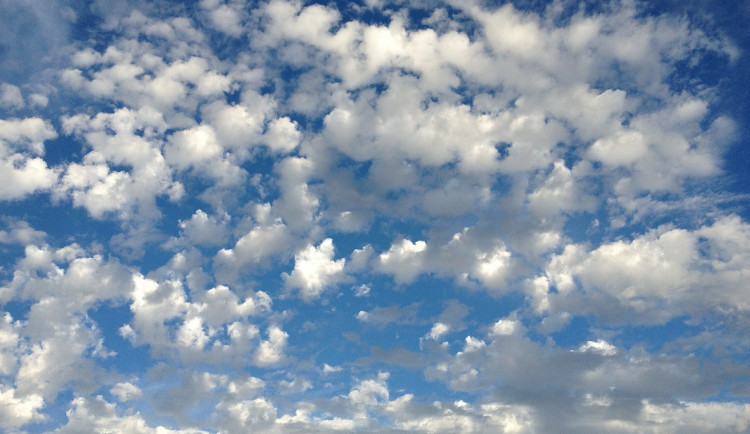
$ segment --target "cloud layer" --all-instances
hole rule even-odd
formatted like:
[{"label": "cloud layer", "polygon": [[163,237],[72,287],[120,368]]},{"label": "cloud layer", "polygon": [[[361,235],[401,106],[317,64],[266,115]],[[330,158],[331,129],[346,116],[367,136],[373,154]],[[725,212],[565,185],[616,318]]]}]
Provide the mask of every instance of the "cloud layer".
[{"label": "cloud layer", "polygon": [[[12,18],[28,21],[27,40],[8,38],[8,59],[0,62],[0,315],[0,429],[10,432],[336,432],[743,432],[750,426],[748,353],[750,234],[745,197],[728,186],[735,177],[726,155],[739,147],[747,118],[724,102],[733,84],[711,78],[710,70],[736,74],[744,46],[708,19],[619,0],[589,7],[558,0],[541,9],[524,2],[332,2],[204,0],[188,6],[178,2],[59,2],[53,15],[26,3],[10,7]],[[32,56],[52,32],[59,41],[55,54]]]}]

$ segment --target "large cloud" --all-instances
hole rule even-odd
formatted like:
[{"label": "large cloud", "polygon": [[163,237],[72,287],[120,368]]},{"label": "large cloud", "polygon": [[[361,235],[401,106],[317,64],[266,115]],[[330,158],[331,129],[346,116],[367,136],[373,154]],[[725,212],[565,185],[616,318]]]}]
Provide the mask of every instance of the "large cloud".
[{"label": "large cloud", "polygon": [[[741,197],[726,186],[741,178],[723,158],[745,122],[737,113],[721,113],[722,97],[738,87],[716,78],[741,62],[738,47],[701,16],[658,14],[638,3],[617,1],[583,7],[563,0],[541,8],[535,3],[369,1],[326,5],[299,1],[203,0],[199,2],[52,2],[49,9],[7,4],[5,39],[0,93],[0,315],[0,430],[167,432],[319,432],[346,431],[487,432],[747,431],[748,279],[750,232]],[[33,56],[46,41],[57,48],[44,59]]]}]

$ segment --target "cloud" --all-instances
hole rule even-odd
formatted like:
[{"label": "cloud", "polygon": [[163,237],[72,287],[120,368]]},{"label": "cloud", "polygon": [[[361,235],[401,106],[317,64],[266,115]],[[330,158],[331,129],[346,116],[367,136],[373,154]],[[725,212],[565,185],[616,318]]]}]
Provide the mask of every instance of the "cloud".
[{"label": "cloud", "polygon": [[0,414],[2,414],[2,427],[8,429],[16,428],[24,425],[30,422],[44,420],[44,416],[37,411],[42,409],[44,401],[41,396],[34,394],[26,395],[22,397],[17,397],[15,389],[9,388],[10,389],[0,390]]},{"label": "cloud", "polygon": [[276,326],[273,326],[268,329],[268,339],[262,342],[255,355],[255,362],[260,366],[273,366],[283,362],[285,357],[284,352],[287,345],[288,334]]},{"label": "cloud", "polygon": [[256,266],[264,263],[273,258],[283,257],[289,253],[292,238],[287,227],[280,218],[275,218],[271,213],[271,204],[263,204],[254,206],[254,219],[258,223],[238,240],[233,249],[222,248],[216,255],[214,261],[218,273],[223,273],[228,277],[235,276],[244,266]]},{"label": "cloud", "polygon": [[0,243],[16,243],[20,245],[41,245],[47,233],[33,229],[26,221],[15,221],[11,220],[5,222],[8,230],[0,230]]},{"label": "cloud", "polygon": [[71,408],[68,413],[68,424],[55,431],[62,433],[71,433],[83,431],[123,431],[137,433],[205,433],[205,431],[192,429],[180,430],[172,430],[162,426],[150,427],[139,414],[123,416],[117,416],[115,405],[104,400],[102,396],[91,398],[77,397],[71,403]]},{"label": "cloud", "polygon": [[202,0],[200,3],[201,8],[205,10],[208,17],[213,27],[222,32],[234,37],[240,36],[243,32],[241,23],[242,17],[242,5],[235,2],[228,4],[218,0]]},{"label": "cloud", "polygon": [[421,271],[422,259],[422,253],[427,247],[426,243],[421,240],[415,242],[405,239],[398,244],[394,243],[388,251],[380,254],[379,258],[381,271],[392,273],[396,281],[400,283],[410,283]]},{"label": "cloud", "polygon": [[358,312],[355,317],[360,321],[380,327],[393,323],[398,324],[411,324],[416,321],[418,304],[411,305],[402,307],[397,305],[386,307],[377,307],[368,312],[364,311]]},{"label": "cloud", "polygon": [[[731,306],[741,310],[747,309],[740,279],[745,272],[743,262],[747,255],[748,238],[746,224],[734,215],[691,231],[664,227],[629,241],[618,241],[602,245],[590,252],[578,245],[568,245],[561,254],[552,256],[547,269],[548,286],[554,286],[556,294],[549,293],[548,301],[558,306],[558,300],[570,307],[572,312],[579,313],[585,311],[602,315],[601,320],[617,323],[662,323],[674,317],[705,309]],[[572,300],[581,296],[580,289],[586,293],[587,304],[578,302],[566,303],[564,299]],[[732,240],[728,238],[727,233],[732,233]]]},{"label": "cloud", "polygon": [[199,289],[191,290],[189,296],[180,280],[155,281],[135,274],[131,307],[134,320],[119,330],[122,335],[137,345],[149,345],[154,357],[167,359],[176,358],[190,363],[200,361],[229,365],[250,362],[263,366],[276,364],[284,359],[283,353],[288,335],[275,325],[267,329],[269,340],[260,340],[260,328],[251,322],[251,318],[266,315],[271,309],[271,298],[262,291],[250,292],[246,298],[239,298],[235,292],[222,285],[207,290]]},{"label": "cloud", "polygon": [[9,431],[247,432],[411,431],[418,432],[539,432],[742,431],[747,429],[747,284],[750,242],[737,141],[748,119],[728,102],[742,94],[740,39],[732,41],[740,14],[727,26],[691,9],[684,14],[625,1],[578,7],[566,1],[544,6],[522,1],[493,6],[481,2],[377,1],[343,5],[274,0],[258,4],[236,0],[203,0],[190,5],[171,2],[51,2],[47,10],[0,1],[4,81],[0,87],[0,196],[5,216],[0,221],[0,427]]},{"label": "cloud", "polygon": [[59,171],[48,167],[47,163],[40,157],[44,155],[44,142],[57,137],[57,133],[49,122],[37,117],[21,119],[0,120],[0,164],[3,168],[0,177],[0,200],[19,199],[27,195],[40,191],[49,190],[57,180]]},{"label": "cloud", "polygon": [[222,429],[231,432],[240,432],[251,428],[254,429],[264,430],[268,428],[276,422],[276,409],[271,403],[262,398],[257,398],[253,400],[246,400],[230,404],[221,404],[216,408],[220,413],[217,414],[221,421],[219,425]]},{"label": "cloud", "polygon": [[118,383],[113,386],[110,390],[111,394],[117,397],[118,401],[122,402],[138,398],[142,396],[142,392],[140,388],[135,385],[131,383],[126,382],[124,383]]},{"label": "cloud", "polygon": [[388,403],[385,410],[386,414],[393,417],[399,429],[421,432],[453,432],[458,431],[475,433],[491,431],[505,433],[528,432],[534,429],[533,417],[527,408],[496,403],[489,403],[475,407],[461,400],[448,403],[438,403],[431,405],[415,402],[412,394],[406,394]]},{"label": "cloud", "polygon": [[[160,213],[155,203],[158,196],[166,196],[173,200],[179,199],[183,192],[181,183],[172,181],[171,171],[160,151],[161,135],[166,127],[162,114],[150,107],[141,110],[119,109],[112,113],[100,113],[93,117],[82,114],[63,118],[63,127],[66,133],[82,137],[91,147],[91,151],[86,154],[81,163],[71,162],[62,178],[56,192],[59,196],[71,198],[75,206],[85,208],[91,216],[100,219],[113,214],[125,223],[134,221],[143,226],[159,217]],[[133,230],[132,238],[136,239],[137,230]],[[112,169],[119,166],[120,170]]]},{"label": "cloud", "polygon": [[228,237],[226,225],[230,217],[226,214],[220,220],[214,217],[209,216],[203,211],[198,209],[189,220],[180,222],[180,226],[189,242],[196,245],[224,245]]},{"label": "cloud", "polygon": [[18,153],[0,161],[0,168],[2,168],[2,175],[0,175],[0,184],[4,187],[0,187],[0,199],[6,200],[19,199],[27,195],[40,191],[48,190],[53,186],[57,179],[57,173],[47,167],[47,164],[40,158],[27,158]]},{"label": "cloud", "polygon": [[16,109],[23,108],[25,104],[22,94],[20,90],[17,86],[7,83],[2,83],[0,86],[0,106],[11,109]]},{"label": "cloud", "polygon": [[170,164],[183,169],[194,165],[199,162],[211,159],[221,154],[222,149],[218,142],[215,134],[212,128],[208,126],[198,126],[190,129],[181,131],[171,136],[172,141],[169,146],[165,148],[165,155]]},{"label": "cloud", "polygon": [[294,255],[295,263],[292,273],[283,275],[285,284],[288,288],[299,288],[301,299],[308,301],[318,298],[325,289],[345,278],[343,272],[346,260],[342,258],[334,261],[334,246],[331,239],[327,238],[321,242],[317,249],[313,244]]},{"label": "cloud", "polygon": [[443,323],[439,322],[434,324],[430,331],[425,337],[433,340],[437,340],[450,331],[450,326]]}]

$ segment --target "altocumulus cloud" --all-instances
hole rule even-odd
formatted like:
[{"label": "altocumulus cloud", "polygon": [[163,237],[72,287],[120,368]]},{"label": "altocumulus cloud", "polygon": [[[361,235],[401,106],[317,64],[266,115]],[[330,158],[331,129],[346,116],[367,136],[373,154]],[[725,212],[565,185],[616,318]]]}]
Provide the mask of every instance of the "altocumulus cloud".
[{"label": "altocumulus cloud", "polygon": [[746,432],[750,427],[750,284],[750,227],[747,211],[747,83],[748,7],[705,0],[688,9],[670,1],[530,2],[364,0],[353,2],[202,0],[198,2],[2,1],[0,89],[0,430],[11,432],[243,433],[248,432]]}]

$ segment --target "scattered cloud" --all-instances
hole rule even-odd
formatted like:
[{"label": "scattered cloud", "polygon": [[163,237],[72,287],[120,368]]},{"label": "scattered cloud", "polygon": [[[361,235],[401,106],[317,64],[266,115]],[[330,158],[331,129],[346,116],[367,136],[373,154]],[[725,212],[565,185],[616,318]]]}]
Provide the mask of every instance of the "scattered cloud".
[{"label": "scattered cloud", "polygon": [[568,1],[507,3],[380,0],[318,4],[293,0],[237,0],[92,2],[51,1],[45,8],[1,0],[0,37],[0,387],[0,430],[11,431],[181,433],[238,432],[745,432],[750,425],[747,322],[750,251],[743,135],[750,121],[743,107],[746,34],[739,32],[748,11],[707,0],[683,7],[614,1],[582,6]]}]

